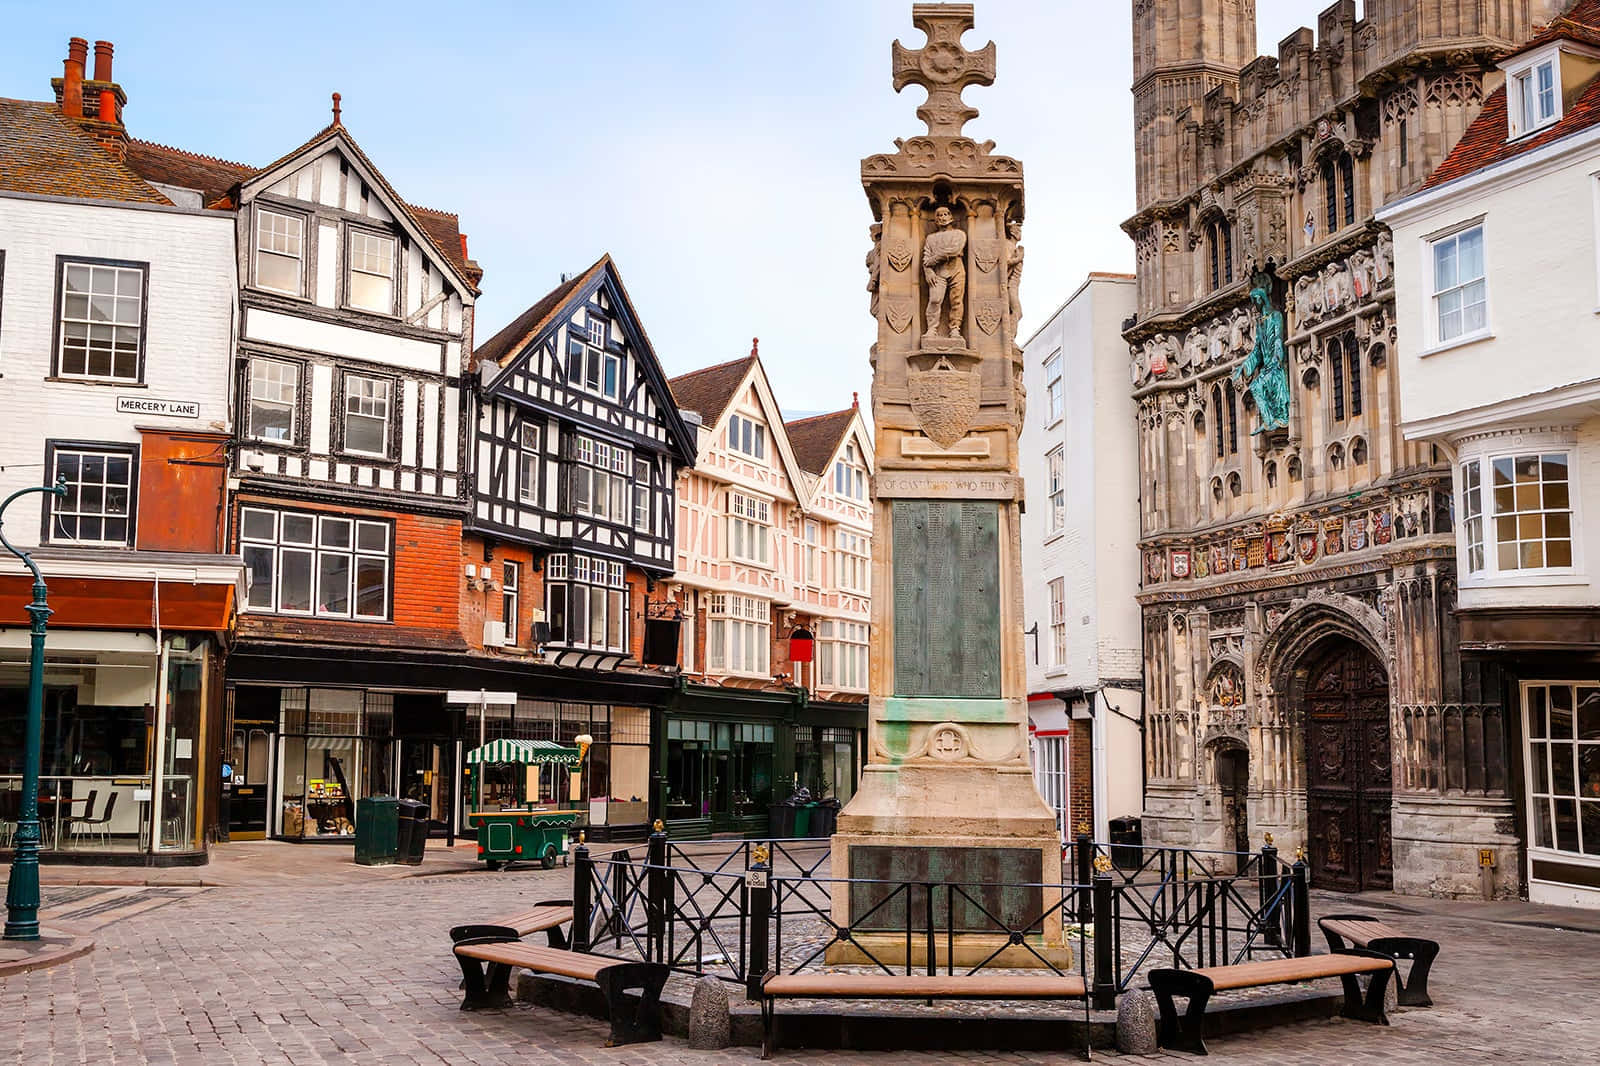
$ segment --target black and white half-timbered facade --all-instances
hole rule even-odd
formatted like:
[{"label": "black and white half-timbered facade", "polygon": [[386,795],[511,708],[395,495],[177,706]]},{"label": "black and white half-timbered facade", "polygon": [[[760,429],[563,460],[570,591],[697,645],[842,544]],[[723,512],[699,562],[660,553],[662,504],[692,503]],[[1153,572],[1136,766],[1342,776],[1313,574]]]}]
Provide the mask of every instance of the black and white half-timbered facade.
[{"label": "black and white half-timbered facade", "polygon": [[[468,537],[481,541],[485,556],[527,557],[529,575],[516,574],[520,612],[486,620],[484,645],[543,649],[545,662],[604,671],[643,657],[644,605],[648,587],[672,573],[676,472],[694,462],[694,449],[653,350],[609,255],[562,283],[477,349]],[[514,576],[491,569],[490,581]]]}]

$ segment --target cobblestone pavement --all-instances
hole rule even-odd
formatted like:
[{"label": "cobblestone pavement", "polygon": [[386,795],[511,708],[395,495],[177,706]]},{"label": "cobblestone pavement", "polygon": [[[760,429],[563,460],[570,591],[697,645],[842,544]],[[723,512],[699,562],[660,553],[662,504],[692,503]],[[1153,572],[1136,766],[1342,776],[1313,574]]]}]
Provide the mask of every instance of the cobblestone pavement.
[{"label": "cobblestone pavement", "polygon": [[[67,965],[0,981],[0,1061],[37,1066],[49,1063],[605,1063],[754,1062],[755,1048],[693,1053],[679,1040],[605,1050],[603,1023],[524,1006],[470,1015],[459,1011],[458,973],[445,944],[447,927],[567,892],[570,870],[480,872],[450,853],[430,861],[423,871],[470,870],[456,875],[405,877],[393,868],[354,868],[345,849],[256,844],[225,846],[204,879],[216,887],[162,897],[159,905],[105,910],[95,953]],[[1439,1063],[1593,1063],[1600,1030],[1590,984],[1600,938],[1588,933],[1485,921],[1466,904],[1430,903],[1426,912],[1396,919],[1425,929],[1445,944],[1431,980],[1438,1007],[1397,1012],[1389,1029],[1341,1020],[1295,1024],[1211,1041],[1213,1060],[1248,1064]],[[780,1053],[783,1062],[1076,1062],[1077,1054],[795,1052]],[[46,914],[82,909],[96,898],[56,884],[46,888]]]}]

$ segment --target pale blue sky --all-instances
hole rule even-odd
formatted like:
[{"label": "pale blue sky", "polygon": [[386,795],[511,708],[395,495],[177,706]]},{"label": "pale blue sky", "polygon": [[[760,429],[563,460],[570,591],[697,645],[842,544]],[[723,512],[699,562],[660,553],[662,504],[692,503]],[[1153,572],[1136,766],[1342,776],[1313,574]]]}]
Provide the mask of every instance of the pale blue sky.
[{"label": "pale blue sky", "polygon": [[[338,3],[73,5],[0,0],[0,96],[46,99],[71,35],[116,45],[115,74],[130,98],[124,117],[136,137],[252,164],[265,164],[326,124],[330,92],[342,92],[345,124],[402,195],[414,203],[457,212],[485,275],[477,336],[485,339],[569,272],[612,253],[669,375],[741,356],[757,334],[779,400],[791,412],[838,408],[871,387],[866,355],[872,336],[862,265],[871,215],[859,183],[859,160],[923,128],[914,115],[922,91],[892,92],[889,41],[920,46],[907,0],[858,0],[559,3]],[[1133,248],[1117,224],[1133,211],[1128,0],[980,0],[968,47],[997,42],[997,83],[968,90],[966,99],[983,113],[966,131],[1023,161],[1027,183],[1025,337],[1092,270],[1130,270]],[[1327,3],[1260,0],[1257,38],[1265,52]]]}]

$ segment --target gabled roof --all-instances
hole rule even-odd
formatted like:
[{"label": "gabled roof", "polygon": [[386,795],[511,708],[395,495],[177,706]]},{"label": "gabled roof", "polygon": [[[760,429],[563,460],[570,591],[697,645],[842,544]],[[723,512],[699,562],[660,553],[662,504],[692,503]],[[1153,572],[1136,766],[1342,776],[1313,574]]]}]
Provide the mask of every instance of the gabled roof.
[{"label": "gabled roof", "polygon": [[254,172],[256,167],[184,151],[172,147],[131,138],[127,146],[127,160],[130,167],[147,180],[199,191],[205,205],[210,206],[224,198],[234,186]]},{"label": "gabled roof", "polygon": [[695,411],[708,428],[715,425],[730,404],[757,358],[754,354],[685,374],[669,380],[671,391],[680,409]]},{"label": "gabled roof", "polygon": [[172,201],[109,152],[98,141],[66,117],[55,103],[0,98],[0,190],[43,195],[170,205]]},{"label": "gabled roof", "polygon": [[[1507,140],[1509,130],[1507,89],[1503,85],[1487,97],[1481,111],[1446,158],[1436,168],[1420,188],[1426,190],[1534,150],[1600,123],[1600,76],[1589,82],[1556,123],[1512,141]],[[1549,27],[1506,58],[1558,40],[1570,40],[1587,46],[1600,47],[1600,0],[1581,0],[1573,9],[1552,22]]]},{"label": "gabled roof", "polygon": [[785,427],[799,467],[809,473],[820,475],[825,473],[833,457],[837,453],[858,413],[856,408],[852,407],[785,423]]},{"label": "gabled roof", "polygon": [[692,467],[696,462],[697,440],[682,418],[658,358],[610,254],[605,254],[587,270],[561,283],[475,350],[479,362],[492,360],[502,367],[502,373],[485,393],[492,396],[499,382],[511,379],[504,371],[531,357],[553,331],[561,327],[603,287],[611,298],[618,324],[656,396],[657,404],[666,420],[670,440],[682,465]]}]

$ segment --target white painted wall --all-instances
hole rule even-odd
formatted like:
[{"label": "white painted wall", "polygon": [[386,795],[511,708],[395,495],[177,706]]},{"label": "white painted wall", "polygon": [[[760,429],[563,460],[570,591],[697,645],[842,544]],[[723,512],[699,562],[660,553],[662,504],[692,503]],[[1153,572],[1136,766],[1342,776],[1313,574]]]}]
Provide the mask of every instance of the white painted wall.
[{"label": "white painted wall", "polygon": [[[0,251],[4,252],[3,288],[0,292],[0,497],[45,480],[45,439],[127,443],[139,442],[138,426],[227,431],[231,429],[230,392],[237,300],[234,218],[230,213],[45,199],[0,193]],[[148,262],[144,386],[48,379],[52,371],[58,255]],[[40,531],[38,495],[16,501],[6,514],[6,535],[18,544],[37,545]],[[198,419],[117,413],[118,397],[198,402]]]},{"label": "white painted wall", "polygon": [[[1106,713],[1106,700],[1136,721],[1142,715],[1138,692],[1115,683],[1137,681],[1141,674],[1140,615],[1135,598],[1139,571],[1137,434],[1133,401],[1129,398],[1127,347],[1120,334],[1122,321],[1136,310],[1135,280],[1115,275],[1092,275],[1025,345],[1025,385],[1029,398],[1020,447],[1027,506],[1022,522],[1025,627],[1038,626],[1037,657],[1031,637],[1027,645],[1029,693],[1106,689],[1094,702],[1096,718],[1103,724],[1102,801],[1097,803],[1097,832],[1103,834],[1105,818],[1136,813],[1142,808],[1142,745],[1138,725]],[[1049,529],[1047,454],[1058,445],[1064,447],[1065,520],[1059,533]],[[1053,652],[1048,584],[1057,577],[1065,580],[1066,653],[1058,663]],[[1063,366],[1063,418],[1048,425],[1044,362],[1059,349]]]}]

